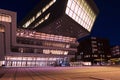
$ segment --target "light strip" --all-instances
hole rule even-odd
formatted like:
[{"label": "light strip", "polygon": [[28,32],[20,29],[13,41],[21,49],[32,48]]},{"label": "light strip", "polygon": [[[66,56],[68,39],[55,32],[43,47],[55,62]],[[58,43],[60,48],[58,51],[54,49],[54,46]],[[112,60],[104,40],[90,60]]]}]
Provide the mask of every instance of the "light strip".
[{"label": "light strip", "polygon": [[56,2],[56,0],[52,0],[51,2],[42,9],[42,12],[41,10],[34,16],[23,25],[23,28],[27,28],[34,20],[35,22],[35,18],[36,19],[43,13],[51,6]]},{"label": "light strip", "polygon": [[17,31],[17,35],[16,33],[17,37],[33,38],[36,39],[48,40],[53,41],[64,42],[68,42],[75,43],[76,42],[76,38],[69,37],[61,36],[50,34],[43,33],[32,31],[22,29],[18,29]]}]

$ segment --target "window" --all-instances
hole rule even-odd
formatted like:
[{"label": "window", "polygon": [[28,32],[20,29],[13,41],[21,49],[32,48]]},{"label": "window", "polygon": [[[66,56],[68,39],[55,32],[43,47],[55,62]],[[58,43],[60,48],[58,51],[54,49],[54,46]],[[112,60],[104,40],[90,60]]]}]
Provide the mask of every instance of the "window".
[{"label": "window", "polygon": [[93,48],[92,51],[94,53],[98,51],[98,49],[97,48]]},{"label": "window", "polygon": [[62,55],[68,55],[68,51],[57,50],[53,50],[45,49],[43,51],[44,54],[49,54]]},{"label": "window", "polygon": [[65,48],[69,48],[71,46],[67,44],[67,45],[63,43],[50,42],[45,42],[41,44],[43,44],[43,46],[56,47]]},{"label": "window", "polygon": [[66,11],[65,11],[68,16],[70,17],[85,28],[86,29],[89,31],[91,31],[91,29],[95,20],[96,16],[95,14],[91,9],[91,8],[88,3],[84,0],[68,0],[67,7],[66,6]]},{"label": "window", "polygon": [[42,39],[47,40],[53,40],[51,41],[55,40],[53,41],[64,42],[75,43],[76,42],[76,38],[67,37],[63,36],[61,36],[50,34],[43,33],[32,31],[22,29],[18,29],[17,31],[17,35],[16,33],[17,37],[26,37],[38,39],[40,39],[44,40]]},{"label": "window", "polygon": [[11,22],[12,20],[10,15],[4,14],[0,14],[0,21],[7,22]]},{"label": "window", "polygon": [[35,25],[33,28],[37,27],[39,25],[49,18],[50,14],[49,12],[48,14],[37,23]]},{"label": "window", "polygon": [[103,46],[103,43],[99,42],[98,41],[98,46]]},{"label": "window", "polygon": [[[55,0],[53,0],[43,8],[41,12],[41,10],[34,16],[26,22],[23,26],[23,28],[27,28],[34,20],[35,22],[35,18],[36,19],[43,13],[52,5],[57,1]],[[35,27],[42,23],[43,22],[43,18],[40,22],[39,20],[39,24],[38,22],[34,27]],[[48,14],[45,18],[45,19],[49,17],[49,16]]]},{"label": "window", "polygon": [[91,40],[92,44],[96,44],[98,42],[96,41],[92,41]]},{"label": "window", "polygon": [[35,22],[35,17],[33,17],[22,26],[25,28],[27,28],[34,20]]},{"label": "window", "polygon": [[98,55],[93,55],[93,57],[98,57]]}]

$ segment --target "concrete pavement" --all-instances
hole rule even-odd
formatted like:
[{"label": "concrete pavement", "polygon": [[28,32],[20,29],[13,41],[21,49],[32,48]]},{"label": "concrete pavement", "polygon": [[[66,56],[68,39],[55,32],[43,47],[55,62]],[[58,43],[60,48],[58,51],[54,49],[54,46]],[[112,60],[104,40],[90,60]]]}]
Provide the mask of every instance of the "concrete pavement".
[{"label": "concrete pavement", "polygon": [[120,67],[113,67],[103,66],[101,67],[98,66],[94,67],[54,67],[38,68],[2,68],[0,74],[1,72],[3,73],[4,71],[4,74],[1,78],[0,76],[0,80],[120,80],[120,75],[119,77],[120,71]]}]

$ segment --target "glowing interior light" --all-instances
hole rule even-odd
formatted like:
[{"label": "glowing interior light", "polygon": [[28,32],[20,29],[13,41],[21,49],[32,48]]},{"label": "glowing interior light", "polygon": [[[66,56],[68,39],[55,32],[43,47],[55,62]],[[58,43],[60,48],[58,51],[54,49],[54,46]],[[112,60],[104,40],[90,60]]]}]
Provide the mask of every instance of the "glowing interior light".
[{"label": "glowing interior light", "polygon": [[36,19],[37,18],[42,14],[40,10],[36,15]]},{"label": "glowing interior light", "polygon": [[45,16],[45,20],[47,20],[49,18],[50,14],[50,13]]},{"label": "glowing interior light", "polygon": [[[57,1],[55,0],[53,0],[48,4],[41,10],[34,16],[26,22],[23,26],[23,28],[27,28],[34,20],[35,22],[35,18],[36,20],[40,15],[41,17],[41,13],[42,14],[49,8]],[[45,22],[41,19],[42,20],[38,22],[40,23],[38,23],[33,27],[36,27],[43,22]],[[50,16],[48,15],[44,18],[48,18]]]},{"label": "glowing interior light", "polygon": [[35,22],[35,17],[33,17],[22,26],[25,28],[27,28],[34,20]]},{"label": "glowing interior light", "polygon": [[79,24],[89,31],[91,31],[93,25],[96,17],[95,13],[91,10],[91,8],[88,3],[84,0],[68,0],[68,1],[65,13]]},{"label": "glowing interior light", "polygon": [[17,32],[16,36],[18,37],[22,37],[31,38],[43,40],[47,40],[61,42],[65,42],[72,43],[76,43],[76,38],[68,37],[56,35],[43,33],[32,31],[27,30],[23,29],[18,29]]},{"label": "glowing interior light", "polygon": [[45,49],[43,51],[44,54],[48,54],[61,55],[68,55],[68,51],[57,50],[53,50]]},{"label": "glowing interior light", "polygon": [[55,2],[56,2],[56,0],[52,0]]},{"label": "glowing interior light", "polygon": [[35,25],[33,28],[35,28],[42,23],[48,19],[50,15],[50,13],[49,13],[37,23]]},{"label": "glowing interior light", "polygon": [[7,22],[11,22],[12,20],[11,16],[6,14],[0,14],[0,21]]}]

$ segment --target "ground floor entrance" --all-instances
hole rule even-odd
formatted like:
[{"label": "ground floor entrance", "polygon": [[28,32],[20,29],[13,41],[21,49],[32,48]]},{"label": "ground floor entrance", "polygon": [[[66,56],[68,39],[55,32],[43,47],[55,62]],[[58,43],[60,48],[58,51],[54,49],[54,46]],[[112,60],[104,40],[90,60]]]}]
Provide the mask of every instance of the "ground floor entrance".
[{"label": "ground floor entrance", "polygon": [[6,56],[5,65],[5,66],[12,67],[42,67],[57,66],[63,66],[68,65],[69,61],[67,57],[20,57]]},{"label": "ground floor entrance", "polygon": [[52,65],[56,62],[54,61],[17,61],[13,60],[15,61],[6,61],[7,66],[11,67],[9,66],[14,67],[44,67],[47,66],[45,67],[50,66],[54,66]]}]

